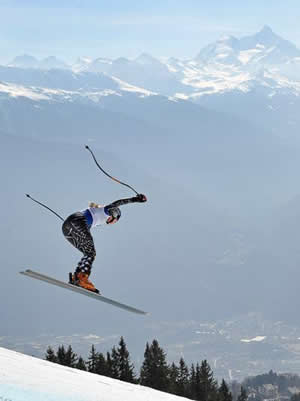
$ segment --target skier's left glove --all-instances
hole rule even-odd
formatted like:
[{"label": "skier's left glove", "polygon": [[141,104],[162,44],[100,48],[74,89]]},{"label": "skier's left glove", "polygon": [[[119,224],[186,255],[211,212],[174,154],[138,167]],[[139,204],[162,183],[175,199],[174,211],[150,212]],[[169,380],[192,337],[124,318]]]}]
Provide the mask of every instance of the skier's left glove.
[{"label": "skier's left glove", "polygon": [[140,203],[145,202],[147,201],[147,197],[143,194],[138,194],[135,198],[137,202],[142,202]]}]

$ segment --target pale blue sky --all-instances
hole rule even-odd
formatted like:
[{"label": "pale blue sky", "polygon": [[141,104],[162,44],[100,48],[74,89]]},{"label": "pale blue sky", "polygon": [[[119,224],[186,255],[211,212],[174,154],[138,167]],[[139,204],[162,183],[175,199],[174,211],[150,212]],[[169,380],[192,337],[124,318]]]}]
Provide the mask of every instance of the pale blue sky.
[{"label": "pale blue sky", "polygon": [[40,58],[54,54],[67,61],[73,61],[79,56],[104,57],[115,58],[119,56],[134,57],[144,51],[156,56],[194,57],[202,47],[224,34],[231,34],[238,37],[254,33],[267,24],[278,34],[300,46],[300,7],[299,0],[274,1],[268,0],[261,1],[253,0],[245,3],[235,0],[220,1],[182,0],[133,0],[129,1],[115,0],[107,1],[97,0],[54,0],[50,1],[24,0],[0,0],[0,62],[7,62],[16,55],[27,53]]}]

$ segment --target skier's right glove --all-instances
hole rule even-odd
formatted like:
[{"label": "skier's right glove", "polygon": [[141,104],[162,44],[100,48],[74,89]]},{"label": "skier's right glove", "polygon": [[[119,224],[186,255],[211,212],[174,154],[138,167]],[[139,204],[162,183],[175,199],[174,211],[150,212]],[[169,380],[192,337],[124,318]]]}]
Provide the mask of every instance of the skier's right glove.
[{"label": "skier's right glove", "polygon": [[140,203],[145,202],[147,201],[147,200],[146,196],[143,194],[138,194],[135,198],[137,202],[142,202]]}]

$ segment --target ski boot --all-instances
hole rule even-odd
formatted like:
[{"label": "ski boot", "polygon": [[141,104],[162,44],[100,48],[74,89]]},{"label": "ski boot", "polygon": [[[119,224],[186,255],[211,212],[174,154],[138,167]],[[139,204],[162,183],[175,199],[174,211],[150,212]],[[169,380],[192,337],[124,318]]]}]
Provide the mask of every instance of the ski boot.
[{"label": "ski boot", "polygon": [[74,274],[70,273],[69,274],[69,283],[90,291],[100,294],[99,290],[98,290],[88,278],[89,278],[89,274],[82,272],[75,272]]}]

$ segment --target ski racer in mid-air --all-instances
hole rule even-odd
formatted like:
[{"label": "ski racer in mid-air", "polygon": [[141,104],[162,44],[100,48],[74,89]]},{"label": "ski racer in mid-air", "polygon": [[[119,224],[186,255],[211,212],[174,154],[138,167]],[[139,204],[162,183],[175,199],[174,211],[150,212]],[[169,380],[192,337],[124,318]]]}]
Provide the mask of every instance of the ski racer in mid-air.
[{"label": "ski racer in mid-air", "polygon": [[144,194],[139,194],[131,198],[121,199],[114,202],[108,205],[99,205],[95,203],[90,203],[88,208],[80,212],[76,212],[67,217],[62,226],[62,230],[65,237],[73,246],[83,253],[83,256],[78,264],[74,274],[70,274],[70,283],[84,288],[91,291],[100,293],[89,279],[91,273],[92,265],[96,256],[96,252],[92,235],[91,234],[90,229],[96,226],[102,226],[115,224],[121,218],[121,211],[118,207],[126,204],[140,202],[140,203],[148,201]]}]

